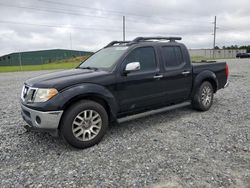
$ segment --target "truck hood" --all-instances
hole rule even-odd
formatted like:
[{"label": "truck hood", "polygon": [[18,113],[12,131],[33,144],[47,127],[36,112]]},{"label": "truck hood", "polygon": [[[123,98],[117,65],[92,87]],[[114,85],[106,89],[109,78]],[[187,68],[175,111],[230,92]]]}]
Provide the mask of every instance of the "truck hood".
[{"label": "truck hood", "polygon": [[26,85],[37,88],[55,88],[58,90],[77,84],[80,84],[85,82],[88,83],[98,83],[104,76],[109,74],[108,72],[100,70],[79,69],[73,69],[69,70],[62,71],[46,74],[30,79],[25,82]]}]

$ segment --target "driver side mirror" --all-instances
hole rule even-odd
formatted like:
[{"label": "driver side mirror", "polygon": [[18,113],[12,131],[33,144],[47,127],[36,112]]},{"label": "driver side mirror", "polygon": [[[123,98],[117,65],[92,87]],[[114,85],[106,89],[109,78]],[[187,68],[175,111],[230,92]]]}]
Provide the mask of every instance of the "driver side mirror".
[{"label": "driver side mirror", "polygon": [[126,74],[132,72],[139,71],[140,69],[140,62],[130,62],[132,63],[128,63],[125,68],[124,73]]}]

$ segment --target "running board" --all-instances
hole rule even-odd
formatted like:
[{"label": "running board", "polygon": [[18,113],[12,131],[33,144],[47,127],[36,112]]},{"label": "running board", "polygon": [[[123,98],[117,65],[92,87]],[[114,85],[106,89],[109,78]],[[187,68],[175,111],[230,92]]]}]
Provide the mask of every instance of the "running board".
[{"label": "running board", "polygon": [[191,104],[191,102],[184,102],[182,103],[181,103],[169,106],[154,110],[152,110],[141,113],[133,115],[120,118],[117,120],[119,124],[120,123],[121,123],[129,121],[136,119],[142,118],[147,116],[156,114],[164,112],[171,110],[176,109],[187,106]]}]

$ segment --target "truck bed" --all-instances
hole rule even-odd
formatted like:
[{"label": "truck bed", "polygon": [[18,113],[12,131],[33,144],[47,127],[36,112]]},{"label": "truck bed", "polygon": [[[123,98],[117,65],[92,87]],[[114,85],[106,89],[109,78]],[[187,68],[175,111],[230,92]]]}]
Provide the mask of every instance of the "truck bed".
[{"label": "truck bed", "polygon": [[194,78],[200,73],[203,71],[210,71],[214,73],[215,73],[216,77],[218,81],[218,89],[220,89],[224,87],[227,81],[225,69],[226,65],[226,62],[194,62],[196,63],[192,63],[193,71],[193,76]]}]

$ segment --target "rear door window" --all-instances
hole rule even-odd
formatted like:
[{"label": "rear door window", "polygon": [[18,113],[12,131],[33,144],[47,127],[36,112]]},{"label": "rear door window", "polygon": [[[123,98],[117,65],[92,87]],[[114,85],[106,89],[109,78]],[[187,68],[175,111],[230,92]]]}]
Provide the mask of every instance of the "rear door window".
[{"label": "rear door window", "polygon": [[184,64],[183,57],[180,47],[174,46],[163,46],[162,49],[162,53],[164,64],[166,68],[172,68],[182,66],[180,65]]}]

